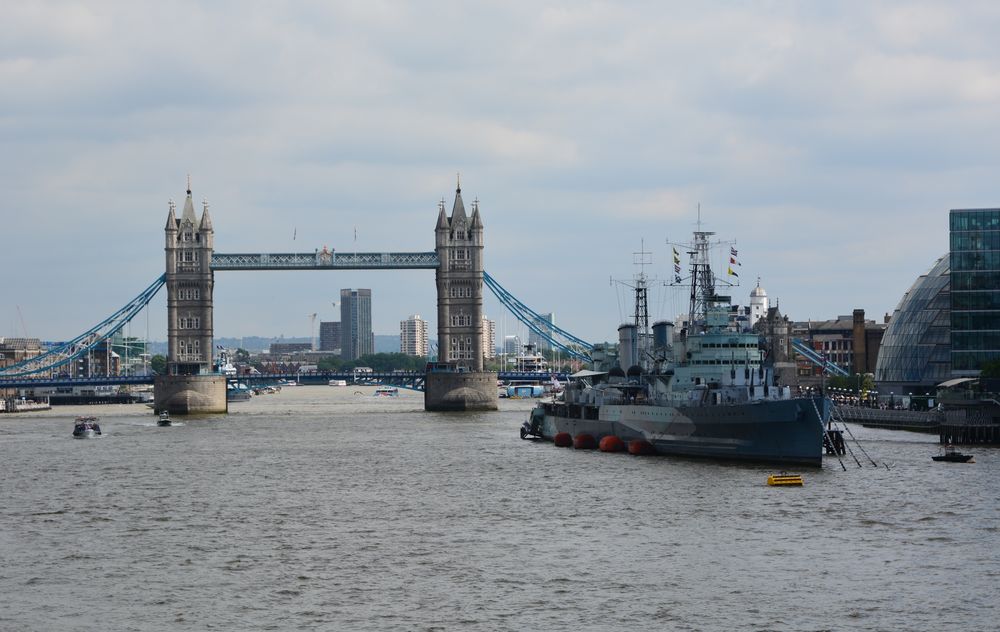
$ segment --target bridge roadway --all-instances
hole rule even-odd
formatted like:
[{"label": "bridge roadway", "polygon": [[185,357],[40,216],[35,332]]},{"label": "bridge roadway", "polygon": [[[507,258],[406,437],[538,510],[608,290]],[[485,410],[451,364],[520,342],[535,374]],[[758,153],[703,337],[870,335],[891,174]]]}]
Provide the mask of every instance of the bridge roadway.
[{"label": "bridge roadway", "polygon": [[[290,380],[306,385],[315,385],[326,384],[330,380],[344,380],[351,384],[358,383],[362,384],[375,382],[422,390],[426,373],[420,372],[397,371],[365,373],[359,376],[352,372],[329,372],[319,371],[306,373],[275,373],[234,376],[230,376],[229,382],[253,385],[264,385],[276,383],[280,380]],[[127,385],[152,385],[155,377],[150,376],[118,376],[27,378],[23,377],[9,378],[0,378],[0,389],[9,388],[64,387]],[[568,374],[556,372],[523,372],[510,371],[498,373],[498,379],[505,382],[549,382],[553,377],[561,382],[568,380]]]}]

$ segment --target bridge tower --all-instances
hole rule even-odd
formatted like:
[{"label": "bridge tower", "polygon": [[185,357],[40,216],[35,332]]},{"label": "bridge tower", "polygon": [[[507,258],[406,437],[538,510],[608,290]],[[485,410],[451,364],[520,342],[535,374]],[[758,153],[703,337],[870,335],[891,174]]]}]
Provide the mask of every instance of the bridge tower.
[{"label": "bridge tower", "polygon": [[484,350],[482,346],[483,272],[484,231],[478,201],[474,202],[471,218],[466,214],[459,181],[457,186],[451,216],[446,216],[444,200],[440,203],[435,233],[435,249],[440,264],[436,272],[438,335],[438,369],[427,373],[425,385],[425,410],[497,410],[496,373],[483,371]]},{"label": "bridge tower", "polygon": [[211,267],[214,244],[214,231],[206,202],[199,221],[195,214],[189,180],[186,198],[180,219],[176,217],[174,203],[170,202],[165,234],[168,345],[167,376],[157,376],[155,383],[155,408],[179,414],[221,412],[227,411],[225,377],[213,373],[213,300],[214,274]]}]

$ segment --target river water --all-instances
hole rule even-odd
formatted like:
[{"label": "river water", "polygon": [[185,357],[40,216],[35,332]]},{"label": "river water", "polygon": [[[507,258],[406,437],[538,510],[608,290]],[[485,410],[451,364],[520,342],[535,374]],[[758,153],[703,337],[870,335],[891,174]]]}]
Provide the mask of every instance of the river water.
[{"label": "river water", "polygon": [[[372,388],[292,387],[231,405],[230,415],[183,419],[183,425],[161,429],[144,406],[59,408],[41,413],[0,415],[0,630],[891,630],[998,630],[1000,450],[975,447],[975,465],[934,463],[935,436],[851,427],[878,466],[849,460],[846,472],[829,456],[821,470],[806,470],[802,488],[768,488],[766,466],[579,451],[519,439],[517,430],[532,402],[502,400],[499,413],[425,414],[420,393],[404,392],[396,399],[371,397]],[[70,438],[74,414],[99,414],[105,437],[83,441]]]}]

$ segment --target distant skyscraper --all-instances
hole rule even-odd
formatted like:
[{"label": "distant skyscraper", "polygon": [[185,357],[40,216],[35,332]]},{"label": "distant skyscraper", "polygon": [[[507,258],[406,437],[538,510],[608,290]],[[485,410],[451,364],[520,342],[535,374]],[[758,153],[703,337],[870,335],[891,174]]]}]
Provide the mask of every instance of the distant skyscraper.
[{"label": "distant skyscraper", "polygon": [[488,319],[484,314],[482,321],[483,325],[483,337],[482,344],[484,359],[493,359],[496,355],[496,322]]},{"label": "distant skyscraper", "polygon": [[371,289],[341,289],[341,357],[347,360],[352,360],[374,353],[374,339],[371,322]]},{"label": "distant skyscraper", "polygon": [[518,355],[521,351],[521,342],[519,337],[515,335],[506,335],[504,341],[503,352],[508,355]]},{"label": "distant skyscraper", "polygon": [[341,323],[337,321],[320,322],[320,342],[319,351],[334,351],[341,348],[342,340],[341,327]]},{"label": "distant skyscraper", "polygon": [[[554,313],[547,313],[545,314],[539,314],[539,318],[535,319],[535,323],[543,332],[551,337],[553,332],[552,327],[555,324]],[[537,350],[546,350],[551,349],[551,344],[542,336],[537,333],[533,330],[529,329],[528,339],[528,343],[534,345]]]},{"label": "distant skyscraper", "polygon": [[428,323],[418,315],[414,315],[409,318],[400,322],[400,352],[407,355],[427,357],[429,353]]}]

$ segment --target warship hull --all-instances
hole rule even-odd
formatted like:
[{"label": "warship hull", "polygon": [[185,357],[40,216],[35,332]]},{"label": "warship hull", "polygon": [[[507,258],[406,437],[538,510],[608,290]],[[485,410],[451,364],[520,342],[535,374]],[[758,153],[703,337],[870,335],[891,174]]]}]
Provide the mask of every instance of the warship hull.
[{"label": "warship hull", "polygon": [[612,434],[625,441],[646,440],[658,454],[762,462],[783,465],[822,466],[824,429],[830,413],[830,401],[822,397],[747,402],[740,404],[705,406],[669,406],[645,404],[602,405],[546,403],[534,408],[529,423],[535,435],[551,440],[557,433],[565,432],[574,437],[580,434],[591,434],[597,441]]}]

